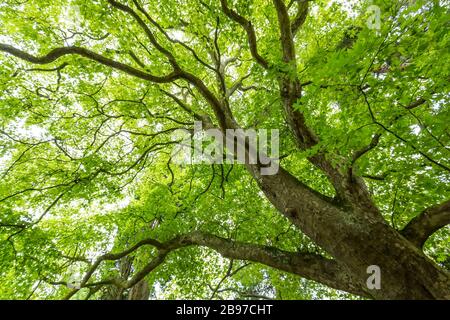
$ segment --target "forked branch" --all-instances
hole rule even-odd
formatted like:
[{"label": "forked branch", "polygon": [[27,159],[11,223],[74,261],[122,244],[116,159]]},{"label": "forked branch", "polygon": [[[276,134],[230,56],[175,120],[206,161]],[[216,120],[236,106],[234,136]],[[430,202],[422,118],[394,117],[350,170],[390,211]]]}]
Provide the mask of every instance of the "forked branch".
[{"label": "forked branch", "polygon": [[[163,243],[153,239],[142,240],[132,247],[122,252],[114,254],[106,254],[98,258],[85,275],[78,287],[70,292],[65,299],[69,299],[81,289],[106,285],[114,285],[124,289],[130,288],[140,281],[162,263],[170,252],[193,245],[207,247],[217,252],[228,259],[243,260],[260,263],[273,268],[298,275],[311,280],[317,281],[331,287],[364,296],[368,296],[359,284],[353,281],[344,268],[335,261],[328,259],[316,254],[291,252],[285,251],[277,248],[234,241],[203,232],[193,232],[188,234],[181,235]],[[143,269],[139,271],[128,281],[124,281],[117,278],[113,278],[96,282],[90,282],[91,278],[103,261],[115,261],[133,253],[143,246],[152,246],[158,250],[156,257],[149,262]],[[56,282],[60,285],[64,282]]]}]

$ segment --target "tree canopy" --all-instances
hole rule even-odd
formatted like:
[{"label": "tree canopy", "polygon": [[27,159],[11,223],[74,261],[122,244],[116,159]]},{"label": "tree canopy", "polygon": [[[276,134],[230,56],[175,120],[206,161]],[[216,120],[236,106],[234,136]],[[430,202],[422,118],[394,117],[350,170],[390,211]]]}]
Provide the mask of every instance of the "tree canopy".
[{"label": "tree canopy", "polygon": [[[449,0],[344,1],[304,0],[92,0],[3,0],[0,7],[0,299],[175,299],[254,298],[258,299],[427,298],[450,299],[450,217]],[[242,165],[227,163],[184,165],[173,161],[173,149],[181,142],[173,137],[180,128],[192,132],[196,121],[211,129],[277,129],[280,133],[279,174],[261,177],[261,164]],[[380,265],[382,290],[370,291],[365,285],[368,265]]]}]

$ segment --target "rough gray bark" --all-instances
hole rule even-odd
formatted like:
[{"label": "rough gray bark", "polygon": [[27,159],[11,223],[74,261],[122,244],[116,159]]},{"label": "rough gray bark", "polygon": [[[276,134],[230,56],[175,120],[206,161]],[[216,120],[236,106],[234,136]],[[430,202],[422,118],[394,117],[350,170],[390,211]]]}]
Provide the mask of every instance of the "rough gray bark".
[{"label": "rough gray bark", "polygon": [[144,280],[139,281],[135,286],[130,289],[127,300],[147,300],[149,299],[149,295],[150,293],[148,283]]},{"label": "rough gray bark", "polygon": [[[350,274],[358,280],[360,287],[365,287],[368,276],[366,272],[369,265],[378,265],[382,272],[382,290],[369,290],[369,296],[378,299],[450,299],[450,276],[448,272],[440,268],[423,254],[420,250],[385,222],[381,216],[377,217],[362,210],[350,210],[345,207],[340,207],[322,199],[309,190],[294,177],[282,169],[277,176],[261,176],[257,178],[267,197],[282,214],[320,246],[332,255],[338,262],[347,267]],[[255,176],[259,171],[254,171]]]},{"label": "rough gray bark", "polygon": [[440,205],[427,209],[408,223],[408,225],[402,230],[402,234],[411,242],[417,246],[418,248],[422,248],[427,239],[438,230],[444,227],[450,223],[450,200]]}]

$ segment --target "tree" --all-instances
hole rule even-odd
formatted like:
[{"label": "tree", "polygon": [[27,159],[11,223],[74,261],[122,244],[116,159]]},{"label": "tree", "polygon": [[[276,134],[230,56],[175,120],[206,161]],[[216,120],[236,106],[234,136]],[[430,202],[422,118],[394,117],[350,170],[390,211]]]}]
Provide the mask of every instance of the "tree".
[{"label": "tree", "polygon": [[[1,298],[141,299],[149,296],[169,298],[267,298],[358,297],[378,299],[450,299],[450,290],[449,120],[448,1],[384,1],[377,6],[380,17],[367,10],[372,1],[238,0],[168,1],[140,0],[83,0],[27,1],[8,0],[1,5],[1,27],[0,171]],[[279,129],[281,156],[277,160],[281,168],[273,175],[260,174],[267,163],[226,164],[181,165],[174,162],[172,150],[180,141],[172,138],[178,129],[194,130],[194,121],[209,129]],[[369,288],[367,283],[373,265],[381,271],[381,288]],[[240,141],[248,154],[252,146]],[[366,22],[378,18],[379,26]]]}]

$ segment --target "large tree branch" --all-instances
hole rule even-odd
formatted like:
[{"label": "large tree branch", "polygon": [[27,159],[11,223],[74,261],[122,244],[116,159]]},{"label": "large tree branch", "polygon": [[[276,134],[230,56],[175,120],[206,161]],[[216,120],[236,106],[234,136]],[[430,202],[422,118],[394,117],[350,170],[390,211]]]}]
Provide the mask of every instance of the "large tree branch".
[{"label": "large tree branch", "polygon": [[292,33],[295,37],[295,35],[305,22],[308,14],[309,8],[309,1],[311,0],[297,0],[298,10],[296,15],[291,24],[291,27]]},{"label": "large tree branch", "polygon": [[[308,126],[304,115],[296,105],[302,97],[302,86],[297,76],[297,68],[294,38],[292,27],[287,8],[283,0],[273,0],[274,5],[277,12],[282,50],[283,52],[283,60],[289,68],[290,72],[281,75],[279,80],[281,95],[288,121],[297,143],[300,149],[307,150],[315,146],[319,143],[319,139],[313,130]],[[364,206],[374,207],[367,192],[365,192],[364,187],[361,182],[354,183],[347,175],[344,170],[340,171],[339,164],[333,164],[326,153],[322,150],[307,159],[325,173],[330,181],[333,185],[339,201],[345,202],[350,205],[357,203],[354,198],[364,198]]]},{"label": "large tree branch", "polygon": [[221,0],[222,10],[225,14],[229,18],[242,26],[242,28],[246,31],[251,53],[256,62],[260,64],[263,68],[268,69],[269,65],[268,63],[258,52],[257,40],[255,31],[253,26],[251,22],[244,17],[240,15],[235,11],[229,8],[227,0]]},{"label": "large tree branch", "polygon": [[[281,43],[283,54],[283,60],[289,68],[290,72],[282,75],[279,79],[282,99],[289,124],[293,132],[300,149],[305,150],[309,149],[317,145],[320,141],[314,131],[308,126],[304,115],[296,105],[302,97],[302,85],[297,76],[297,67],[295,46],[294,39],[294,33],[300,28],[307,16],[308,2],[302,2],[299,6],[299,13],[292,24],[289,16],[288,9],[285,4],[284,0],[272,0],[277,12]],[[352,206],[359,204],[363,207],[370,208],[369,212],[379,215],[378,211],[366,189],[364,183],[361,179],[349,179],[344,169],[342,164],[333,164],[332,158],[326,152],[322,150],[307,159],[325,173],[330,181],[333,185],[337,195],[337,199],[347,205]]]},{"label": "large tree branch", "polygon": [[191,245],[198,245],[207,247],[216,251],[226,258],[238,260],[244,260],[263,264],[276,269],[295,274],[310,280],[316,281],[331,287],[360,295],[365,295],[358,285],[353,284],[349,276],[343,267],[339,265],[335,260],[327,259],[317,254],[305,253],[297,253],[285,251],[274,247],[264,246],[233,241],[205,233],[198,232],[190,234],[186,237],[181,237],[180,240]]},{"label": "large tree branch", "polygon": [[283,61],[288,65],[290,72],[280,75],[280,89],[286,114],[291,128],[299,146],[303,150],[309,149],[318,143],[319,140],[313,131],[307,126],[305,118],[302,112],[297,109],[295,105],[302,96],[302,87],[297,75],[297,67],[295,45],[288,10],[283,0],[272,0],[277,11],[281,44],[283,55]]},{"label": "large tree branch", "polygon": [[440,229],[444,227],[450,223],[450,200],[439,205],[429,208],[425,210],[420,214],[409,222],[406,226],[401,232],[408,240],[418,247],[422,248],[427,239],[433,234]]},{"label": "large tree branch", "polygon": [[288,63],[295,60],[296,56],[295,50],[295,46],[293,38],[293,33],[291,28],[291,24],[287,8],[283,0],[273,0],[273,2],[277,12],[281,38],[283,53],[283,58],[286,63]]},{"label": "large tree branch", "polygon": [[[65,298],[69,299],[82,288],[96,287],[100,285],[114,285],[124,289],[131,288],[162,263],[169,253],[188,246],[201,246],[210,248],[227,258],[237,260],[244,260],[258,263],[312,280],[316,281],[331,287],[363,296],[368,296],[357,282],[353,281],[345,269],[335,261],[312,253],[298,253],[285,251],[274,247],[265,246],[234,241],[203,232],[193,232],[188,234],[179,236],[163,243],[153,239],[142,240],[132,247],[122,252],[114,254],[106,254],[98,258],[96,262],[92,265],[77,288],[73,289]],[[143,246],[152,246],[158,250],[158,255],[128,281],[113,278],[96,282],[88,282],[103,261],[113,261],[118,260],[136,251]],[[52,282],[57,285],[66,284],[62,282]]]},{"label": "large tree branch", "polygon": [[97,62],[103,65],[108,66],[138,78],[156,83],[169,83],[179,79],[183,79],[187,81],[197,88],[197,89],[211,106],[222,129],[232,128],[236,127],[233,117],[212,92],[208,88],[201,79],[194,75],[181,69],[173,54],[158,43],[156,38],[143,20],[139,16],[138,14],[129,7],[113,0],[108,0],[109,3],[116,8],[132,16],[141,27],[154,47],[167,58],[175,71],[166,76],[159,77],[106,57],[84,48],[72,46],[53,49],[47,55],[40,57],[33,56],[21,50],[6,44],[0,44],[0,51],[6,52],[23,60],[36,64],[49,64],[66,55],[78,55]]},{"label": "large tree branch", "polygon": [[46,55],[39,57],[31,55],[10,45],[0,43],[0,51],[3,51],[28,62],[41,65],[49,64],[66,55],[77,55],[97,62],[101,64],[126,73],[130,75],[138,78],[156,83],[168,83],[180,78],[180,74],[175,71],[165,76],[156,76],[149,73],[111,59],[84,48],[74,46],[57,48],[52,50]]},{"label": "large tree branch", "polygon": [[[114,7],[125,13],[129,14],[140,26],[147,36],[151,44],[161,53],[167,58],[177,74],[179,74],[179,78],[184,79],[197,88],[197,89],[210,105],[212,107],[220,126],[223,130],[236,127],[235,121],[229,109],[224,106],[217,98],[214,94],[199,77],[182,69],[175,57],[173,53],[165,48],[159,43],[154,35],[142,18],[132,9],[128,6],[113,0],[107,0]],[[138,10],[145,12],[142,7],[138,6]],[[147,19],[152,17],[146,15]],[[139,4],[136,1],[135,4]]]},{"label": "large tree branch", "polygon": [[288,65],[291,70],[289,73],[280,75],[279,81],[280,85],[281,96],[283,100],[284,108],[291,128],[293,132],[299,147],[303,150],[309,149],[318,143],[318,139],[312,131],[306,124],[306,121],[303,113],[296,109],[295,105],[302,96],[302,90],[300,81],[295,74],[297,68],[295,46],[292,33],[290,20],[287,8],[283,0],[272,0],[277,11],[282,50],[283,52],[283,61]]}]

